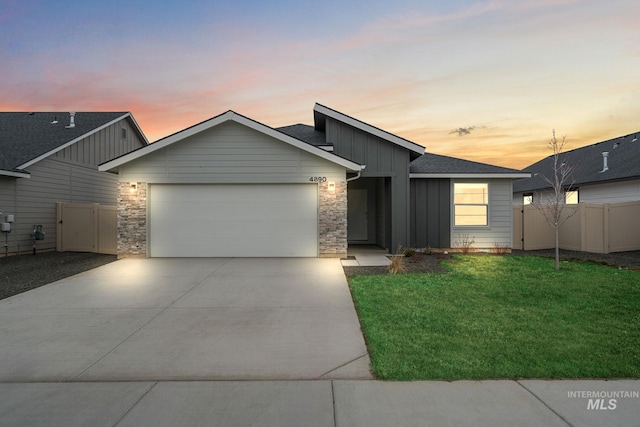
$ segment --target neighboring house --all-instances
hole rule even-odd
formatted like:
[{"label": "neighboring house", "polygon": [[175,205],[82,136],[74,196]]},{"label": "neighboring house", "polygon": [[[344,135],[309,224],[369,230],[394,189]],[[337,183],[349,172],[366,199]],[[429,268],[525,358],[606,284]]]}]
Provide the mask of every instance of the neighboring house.
[{"label": "neighboring house", "polygon": [[8,253],[29,251],[33,245],[32,232],[35,225],[41,225],[45,238],[37,242],[37,250],[52,250],[56,248],[56,203],[95,203],[113,205],[117,203],[118,178],[98,171],[98,164],[148,144],[148,142],[131,114],[126,112],[0,112],[0,222],[6,222],[8,214],[14,218],[9,235],[0,234],[1,244],[8,240]]},{"label": "neighboring house", "polygon": [[[616,203],[640,200],[640,141],[638,132],[569,151],[560,154],[560,160],[566,163],[574,168],[573,176],[568,180],[571,188],[567,188],[567,203],[585,202],[590,203]],[[524,169],[532,174],[531,178],[514,181],[514,187],[513,204],[518,205],[531,203],[532,198],[551,191],[549,185],[541,176],[553,178],[552,155]]]},{"label": "neighboring house", "polygon": [[100,165],[100,170],[119,174],[119,256],[186,257],[243,256],[248,257],[345,256],[348,244],[373,244],[393,251],[399,246],[427,246],[445,248],[455,246],[457,236],[467,233],[475,238],[477,248],[491,248],[497,243],[506,247],[511,245],[511,180],[530,175],[518,171],[440,156],[424,155],[424,147],[317,103],[314,108],[314,126],[295,125],[274,129],[232,111],[227,112]]}]

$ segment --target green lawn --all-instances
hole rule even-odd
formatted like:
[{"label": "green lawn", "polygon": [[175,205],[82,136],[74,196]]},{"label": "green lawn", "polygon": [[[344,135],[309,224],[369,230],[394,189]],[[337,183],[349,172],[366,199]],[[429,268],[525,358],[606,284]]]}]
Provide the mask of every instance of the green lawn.
[{"label": "green lawn", "polygon": [[446,264],[449,274],[419,274],[368,276],[355,276],[349,279],[349,284],[369,349],[373,370],[379,378],[399,380],[434,379],[539,378],[597,378],[640,377],[640,272],[612,268],[591,263],[563,262],[560,271],[554,271],[552,259],[534,257],[469,255],[456,257],[454,261]]}]

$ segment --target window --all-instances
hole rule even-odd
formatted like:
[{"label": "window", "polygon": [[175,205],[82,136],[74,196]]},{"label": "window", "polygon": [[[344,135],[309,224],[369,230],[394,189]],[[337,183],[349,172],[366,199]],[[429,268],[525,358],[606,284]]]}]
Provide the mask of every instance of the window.
[{"label": "window", "polygon": [[127,139],[127,129],[125,128],[121,128],[121,138],[123,139]]},{"label": "window", "polygon": [[528,205],[533,203],[533,193],[527,193],[523,194],[523,205]]},{"label": "window", "polygon": [[565,203],[568,204],[578,204],[579,200],[579,194],[578,190],[573,190],[575,191],[566,191],[565,194]]},{"label": "window", "polygon": [[484,226],[488,225],[488,183],[454,183],[454,226]]}]

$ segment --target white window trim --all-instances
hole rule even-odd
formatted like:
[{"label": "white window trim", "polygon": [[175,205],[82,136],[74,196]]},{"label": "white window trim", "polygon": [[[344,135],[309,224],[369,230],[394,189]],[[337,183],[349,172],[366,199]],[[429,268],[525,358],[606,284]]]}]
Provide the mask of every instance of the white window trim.
[{"label": "white window trim", "polygon": [[[452,204],[451,215],[451,220],[452,228],[454,229],[477,228],[481,228],[485,229],[490,227],[490,207],[491,183],[488,181],[451,181],[451,200]],[[486,206],[486,224],[482,225],[457,225],[456,220],[455,209],[457,204],[455,202],[455,184],[487,184],[487,204],[461,204],[459,205],[472,206]]]}]

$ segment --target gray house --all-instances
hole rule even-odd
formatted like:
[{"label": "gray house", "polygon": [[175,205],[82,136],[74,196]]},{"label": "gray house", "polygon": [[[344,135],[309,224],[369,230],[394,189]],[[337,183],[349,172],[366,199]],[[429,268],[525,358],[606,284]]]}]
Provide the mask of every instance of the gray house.
[{"label": "gray house", "polygon": [[[314,126],[294,125],[275,129],[230,111],[100,165],[99,170],[117,173],[120,184],[118,252],[121,256],[136,255],[152,257],[187,256],[345,256],[349,244],[373,244],[391,250],[403,246],[453,247],[456,233],[474,232],[478,248],[492,248],[496,241],[511,244],[511,180],[529,175],[518,171],[438,156],[425,155],[421,146],[317,103],[314,108]],[[433,166],[439,160],[450,165],[446,172]]]},{"label": "gray house", "polygon": [[[620,203],[640,200],[640,132],[608,140],[573,150],[565,152],[560,155],[561,160],[574,167],[574,172],[569,182],[571,186],[567,189],[567,203]],[[541,176],[553,177],[552,160],[554,159],[550,156],[535,163],[524,169],[532,174],[531,178],[514,181],[513,205],[529,204],[534,194],[542,194],[550,190],[549,185]]]},{"label": "gray house", "polygon": [[118,178],[98,171],[98,164],[148,144],[148,142],[131,114],[126,112],[0,112],[0,223],[6,223],[8,219],[13,219],[10,233],[1,233],[2,243],[8,242],[7,252],[29,251],[34,243],[31,234],[35,225],[42,225],[44,239],[36,242],[39,250],[52,250],[56,248],[56,206],[57,202],[74,203],[94,203],[115,205],[117,201]]}]

